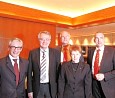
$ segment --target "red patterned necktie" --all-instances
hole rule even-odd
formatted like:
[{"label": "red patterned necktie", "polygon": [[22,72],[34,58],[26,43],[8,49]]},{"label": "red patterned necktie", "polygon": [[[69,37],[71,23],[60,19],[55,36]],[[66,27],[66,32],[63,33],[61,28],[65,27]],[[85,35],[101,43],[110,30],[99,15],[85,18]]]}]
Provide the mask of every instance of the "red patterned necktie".
[{"label": "red patterned necktie", "polygon": [[67,61],[67,50],[68,52],[67,46],[64,46],[63,48],[63,52],[64,56],[63,61]]},{"label": "red patterned necktie", "polygon": [[13,59],[14,63],[14,70],[16,77],[16,85],[18,85],[19,79],[19,71],[17,61],[17,59]]},{"label": "red patterned necktie", "polygon": [[96,74],[98,74],[100,68],[99,63],[99,51],[101,50],[97,50],[96,57],[95,55],[94,67],[94,78]]},{"label": "red patterned necktie", "polygon": [[63,52],[64,57],[63,58],[63,62],[65,62],[71,60],[69,49],[70,45],[65,45],[67,46],[64,46],[62,50]]}]

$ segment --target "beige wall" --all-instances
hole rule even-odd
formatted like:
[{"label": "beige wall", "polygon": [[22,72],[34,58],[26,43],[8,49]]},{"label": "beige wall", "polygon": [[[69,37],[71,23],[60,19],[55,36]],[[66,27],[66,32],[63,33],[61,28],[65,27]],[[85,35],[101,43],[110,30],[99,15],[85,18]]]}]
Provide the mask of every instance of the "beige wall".
[{"label": "beige wall", "polygon": [[105,35],[105,44],[108,45],[115,45],[115,23],[109,23],[111,24],[106,24],[102,25],[89,27],[76,29],[69,29],[61,28],[57,27],[56,30],[57,34],[58,33],[64,30],[69,31],[71,34],[71,38],[73,42],[73,44],[86,45],[94,45],[93,38],[95,33],[98,32],[103,32]]}]

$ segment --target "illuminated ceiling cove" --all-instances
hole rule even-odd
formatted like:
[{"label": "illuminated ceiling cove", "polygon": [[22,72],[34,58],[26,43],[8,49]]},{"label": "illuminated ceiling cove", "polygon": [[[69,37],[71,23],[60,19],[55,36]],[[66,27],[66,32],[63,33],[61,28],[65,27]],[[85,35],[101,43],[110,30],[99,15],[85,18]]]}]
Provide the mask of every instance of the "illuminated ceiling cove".
[{"label": "illuminated ceiling cove", "polygon": [[0,0],[1,1],[9,3],[23,6],[31,8],[45,11],[54,13],[62,15],[71,17],[72,18],[83,15],[89,13],[103,9],[110,7],[115,6],[115,0]]}]

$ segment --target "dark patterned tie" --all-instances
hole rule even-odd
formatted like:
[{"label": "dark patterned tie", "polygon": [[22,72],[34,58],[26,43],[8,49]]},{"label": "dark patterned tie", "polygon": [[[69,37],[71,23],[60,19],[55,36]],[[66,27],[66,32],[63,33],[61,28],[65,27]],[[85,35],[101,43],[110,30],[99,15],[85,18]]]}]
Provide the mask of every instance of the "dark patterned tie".
[{"label": "dark patterned tie", "polygon": [[40,69],[41,73],[41,77],[40,75],[41,79],[40,77],[41,81],[44,81],[46,78],[46,58],[45,51],[43,51],[43,53],[40,66],[42,67]]},{"label": "dark patterned tie", "polygon": [[96,74],[98,74],[100,68],[99,63],[99,51],[101,50],[97,50],[96,57],[95,55],[94,67],[94,78]]},{"label": "dark patterned tie", "polygon": [[19,79],[19,71],[17,61],[17,59],[13,59],[14,63],[14,70],[16,77],[16,85],[18,85]]}]

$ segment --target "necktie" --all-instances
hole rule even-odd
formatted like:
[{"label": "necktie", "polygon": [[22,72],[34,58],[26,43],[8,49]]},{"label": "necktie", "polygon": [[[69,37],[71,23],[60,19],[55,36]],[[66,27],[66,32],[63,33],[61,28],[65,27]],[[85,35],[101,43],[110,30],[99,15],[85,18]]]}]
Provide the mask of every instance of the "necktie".
[{"label": "necktie", "polygon": [[97,50],[96,57],[95,55],[94,67],[94,78],[96,74],[98,74],[100,68],[99,63],[99,51],[101,50]]},{"label": "necktie", "polygon": [[41,66],[40,70],[41,74],[40,76],[40,80],[43,81],[46,79],[46,58],[45,51],[41,52],[43,53],[42,56],[41,62],[40,66]]},{"label": "necktie", "polygon": [[65,62],[70,60],[71,59],[69,51],[69,45],[67,45],[63,47],[63,56],[64,54],[63,61]]},{"label": "necktie", "polygon": [[18,85],[19,79],[19,72],[18,68],[17,59],[13,59],[14,63],[14,69],[16,77],[16,85]]}]

